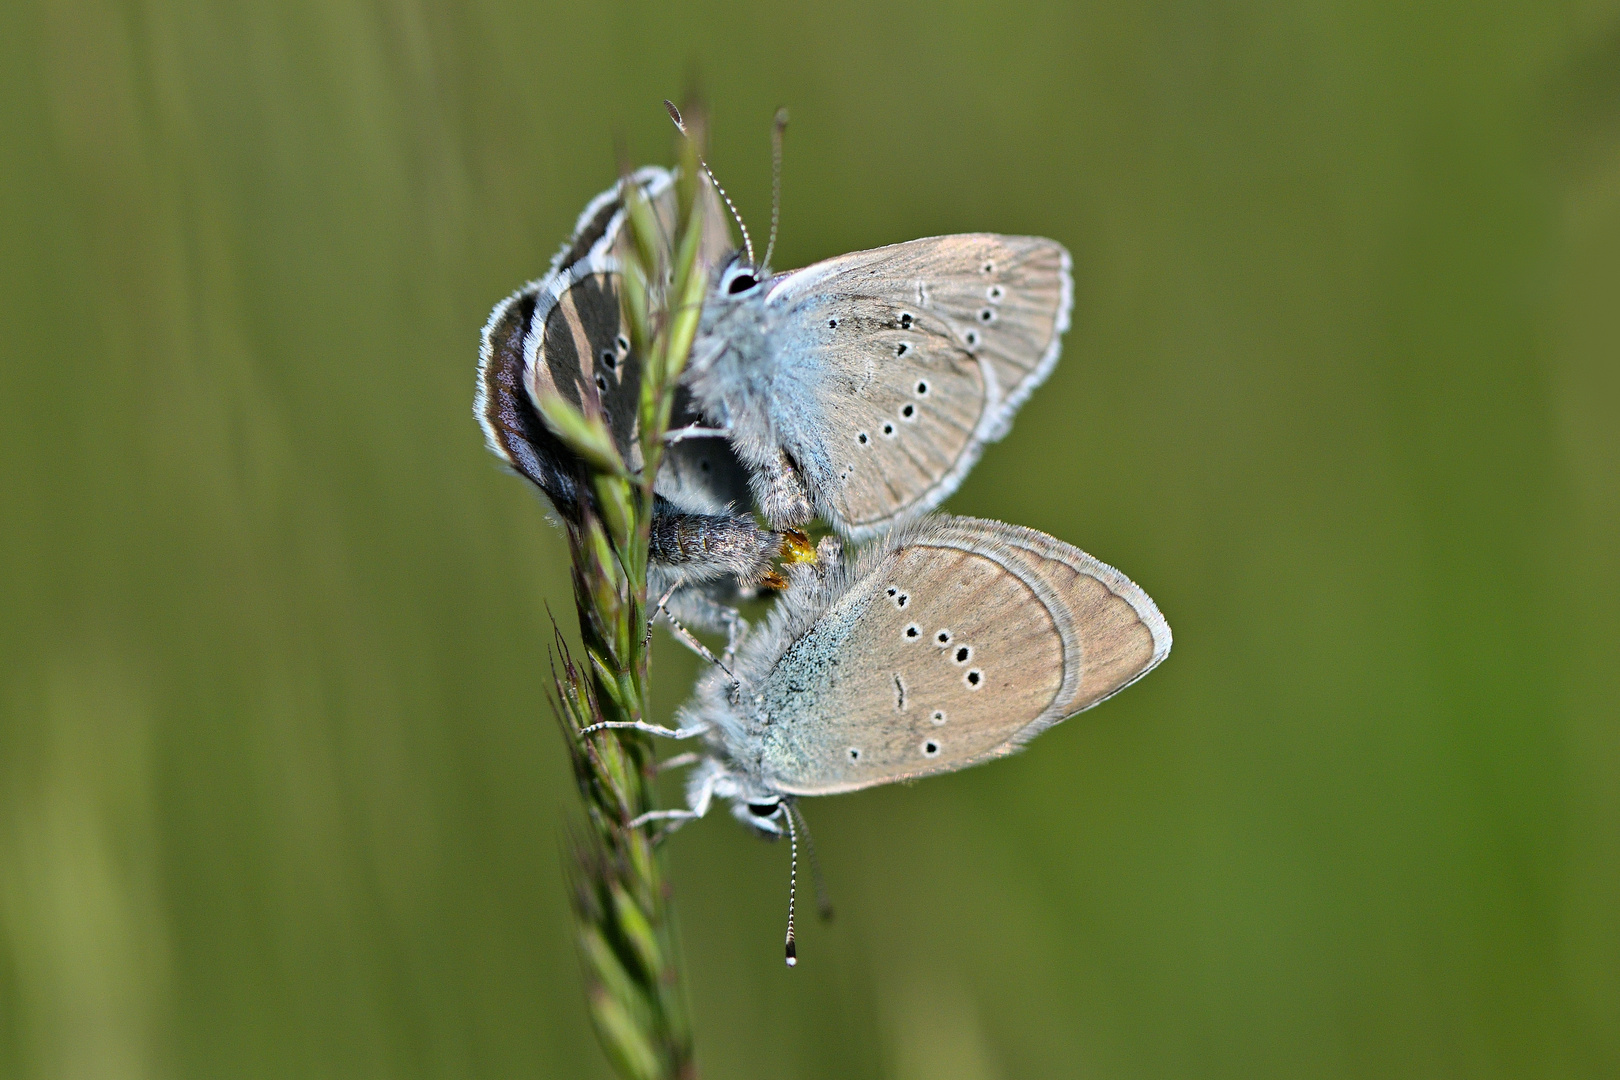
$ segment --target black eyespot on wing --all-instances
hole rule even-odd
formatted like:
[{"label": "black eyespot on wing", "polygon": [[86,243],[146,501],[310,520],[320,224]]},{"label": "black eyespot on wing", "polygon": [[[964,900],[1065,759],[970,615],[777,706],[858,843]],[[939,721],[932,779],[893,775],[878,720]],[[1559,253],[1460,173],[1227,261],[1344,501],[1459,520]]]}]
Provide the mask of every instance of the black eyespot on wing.
[{"label": "black eyespot on wing", "polygon": [[941,710],[935,710],[931,716],[931,721],[937,725],[943,725],[946,721],[947,717],[945,712]]},{"label": "black eyespot on wing", "polygon": [[863,445],[869,443],[869,435],[863,431],[858,433],[857,438],[858,442]]},{"label": "black eyespot on wing", "polygon": [[979,336],[976,331],[970,330],[965,335],[966,344],[971,348],[977,347],[979,341]]},{"label": "black eyespot on wing", "polygon": [[994,320],[994,310],[989,308],[984,308],[979,312],[979,317],[982,322],[988,323]]},{"label": "black eyespot on wing", "polygon": [[936,641],[942,645],[948,645],[951,640],[951,635],[950,631],[941,629],[936,636]]},{"label": "black eyespot on wing", "polygon": [[898,589],[891,586],[886,589],[886,595],[890,596],[891,598],[897,595]]},{"label": "black eyespot on wing", "polygon": [[908,403],[901,408],[900,412],[903,417],[908,419],[914,416],[915,412],[915,407],[911,404]]},{"label": "black eyespot on wing", "polygon": [[977,669],[972,669],[966,675],[965,680],[971,688],[978,688],[982,683],[982,673]]},{"label": "black eyespot on wing", "polygon": [[828,322],[828,328],[836,329],[838,325],[838,320],[835,318],[830,318]]},{"label": "black eyespot on wing", "polygon": [[910,350],[910,343],[902,342],[896,346],[896,357],[904,357]]},{"label": "black eyespot on wing", "polygon": [[959,664],[965,663],[971,658],[971,648],[967,646],[962,646],[956,650],[955,657],[955,662]]},{"label": "black eyespot on wing", "polygon": [[847,752],[851,761],[858,761],[860,757],[860,749],[851,747]]},{"label": "black eyespot on wing", "polygon": [[909,595],[902,593],[897,597],[896,602],[897,607],[904,608],[907,604],[909,600]]},{"label": "black eyespot on wing", "polygon": [[916,393],[920,396],[925,396],[928,392],[929,388],[926,381],[919,381],[916,385]]},{"label": "black eyespot on wing", "polygon": [[895,429],[893,424],[886,422],[883,426],[882,431],[885,436],[893,436]]},{"label": "black eyespot on wing", "polygon": [[930,757],[937,756],[940,750],[939,744],[936,741],[930,740],[925,742],[922,748],[924,755]]},{"label": "black eyespot on wing", "polygon": [[606,392],[608,388],[607,380],[602,374],[598,373],[595,377],[595,384],[600,392]]},{"label": "black eyespot on wing", "polygon": [[899,320],[899,324],[902,329],[910,329],[914,321],[912,315],[908,313],[901,313]]},{"label": "black eyespot on wing", "polygon": [[601,363],[610,370],[615,370],[617,362],[617,355],[615,351],[611,349],[603,349],[601,353]]},{"label": "black eyespot on wing", "polygon": [[914,624],[905,627],[904,636],[909,639],[917,639],[920,635],[920,628]]},{"label": "black eyespot on wing", "polygon": [[982,267],[982,272],[986,274],[990,274],[994,272],[995,267],[993,262],[986,261]]}]

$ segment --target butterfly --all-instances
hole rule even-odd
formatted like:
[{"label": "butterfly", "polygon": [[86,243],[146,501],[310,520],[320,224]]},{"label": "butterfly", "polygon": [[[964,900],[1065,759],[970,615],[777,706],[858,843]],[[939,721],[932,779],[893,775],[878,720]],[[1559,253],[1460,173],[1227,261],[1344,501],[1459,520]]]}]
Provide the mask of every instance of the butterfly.
[{"label": "butterfly", "polygon": [[935,508],[959,486],[987,443],[1003,438],[1017,409],[1056,366],[1072,303],[1071,257],[1062,245],[1045,238],[979,233],[925,238],[833,258],[796,271],[773,275],[747,252],[735,254],[713,280],[684,380],[698,412],[725,435],[747,471],[757,505],[774,528],[797,528],[819,513],[840,535],[856,541],[877,537],[898,522]]},{"label": "butterfly", "polygon": [[[577,521],[583,475],[573,454],[544,425],[535,403],[554,393],[578,408],[589,401],[600,409],[627,464],[635,471],[642,467],[637,424],[641,366],[623,322],[618,294],[628,241],[623,190],[617,185],[590,201],[544,277],[524,286],[495,307],[482,333],[474,411],[492,453],[543,491],[564,521]],[[749,511],[745,474],[722,439],[677,441],[668,447],[659,470],[649,548],[649,586],[681,619],[707,629],[738,631],[736,612],[729,602],[738,587],[754,587],[769,575],[784,538],[758,526]],[[676,225],[675,174],[650,166],[630,177],[649,202],[666,238]],[[710,184],[699,184],[708,204],[699,256],[714,264],[732,250],[729,231]]]},{"label": "butterfly", "polygon": [[[716,796],[730,801],[736,818],[767,836],[786,830],[797,854],[798,797],[829,795],[966,768],[1015,752],[1041,731],[1114,695],[1152,670],[1171,651],[1171,630],[1151,598],[1125,575],[1071,545],[1034,530],[987,520],[934,514],[904,525],[847,559],[835,538],[824,538],[817,564],[791,567],[791,582],[764,623],[744,637],[732,672],[710,669],[671,729],[644,722],[598,724],[586,732],[624,726],[675,739],[702,737],[708,749],[689,778],[686,809],[651,811],[630,824],[665,820],[673,826],[705,814]],[[794,958],[791,891],[787,957]]]}]

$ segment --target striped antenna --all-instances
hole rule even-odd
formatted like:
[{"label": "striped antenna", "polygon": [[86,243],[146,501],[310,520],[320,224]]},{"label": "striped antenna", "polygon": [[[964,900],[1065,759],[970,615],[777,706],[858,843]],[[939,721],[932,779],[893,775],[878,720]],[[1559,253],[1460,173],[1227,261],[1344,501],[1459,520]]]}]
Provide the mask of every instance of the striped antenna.
[{"label": "striped antenna", "polygon": [[[731,200],[710,169],[703,157],[699,153],[698,162],[722,198],[742,233],[749,265],[755,268],[754,251],[748,230]],[[678,109],[671,101],[665,99],[664,104],[670,117],[679,131],[685,136],[691,138]]]},{"label": "striped antenna", "polygon": [[774,120],[772,135],[773,169],[772,207],[770,231],[762,269],[769,267],[777,238],[780,207],[783,135],[788,122],[788,113],[785,107],[777,109]]},{"label": "striped antenna", "polygon": [[785,951],[786,965],[793,968],[797,964],[795,931],[794,927],[795,907],[797,852],[797,836],[794,821],[794,815],[789,808],[785,816],[787,822],[790,841],[790,886]]}]

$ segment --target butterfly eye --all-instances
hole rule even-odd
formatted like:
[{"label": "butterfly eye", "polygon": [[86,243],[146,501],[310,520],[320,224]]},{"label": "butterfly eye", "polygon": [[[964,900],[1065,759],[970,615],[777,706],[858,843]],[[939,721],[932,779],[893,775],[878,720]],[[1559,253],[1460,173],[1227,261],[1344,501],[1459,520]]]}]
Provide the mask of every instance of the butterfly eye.
[{"label": "butterfly eye", "polygon": [[722,283],[721,291],[726,295],[736,295],[747,292],[752,289],[758,284],[758,280],[751,268],[743,266],[738,266],[729,271]]}]

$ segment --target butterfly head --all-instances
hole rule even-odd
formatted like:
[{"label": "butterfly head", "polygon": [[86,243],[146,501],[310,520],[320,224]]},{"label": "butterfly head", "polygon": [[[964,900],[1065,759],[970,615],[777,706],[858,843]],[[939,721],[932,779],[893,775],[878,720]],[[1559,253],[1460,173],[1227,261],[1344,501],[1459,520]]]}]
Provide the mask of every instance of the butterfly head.
[{"label": "butterfly head", "polygon": [[785,808],[780,795],[755,792],[752,797],[735,801],[732,806],[733,816],[765,839],[774,840],[780,837],[785,830]]},{"label": "butterfly head", "polygon": [[758,293],[768,277],[768,268],[753,265],[743,252],[736,252],[726,264],[718,277],[714,295],[722,303],[739,302]]},{"label": "butterfly head", "polygon": [[700,379],[726,355],[753,356],[757,354],[761,308],[769,283],[767,269],[752,262],[745,252],[738,251],[720,265],[710,284],[701,315],[699,328],[688,366]]}]

